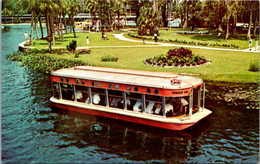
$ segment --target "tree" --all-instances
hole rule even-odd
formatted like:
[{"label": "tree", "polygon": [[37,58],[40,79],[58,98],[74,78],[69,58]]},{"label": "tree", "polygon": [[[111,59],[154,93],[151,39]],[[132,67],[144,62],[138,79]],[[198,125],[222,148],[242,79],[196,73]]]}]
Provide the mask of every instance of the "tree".
[{"label": "tree", "polygon": [[217,0],[215,1],[211,0],[207,0],[205,3],[204,8],[204,12],[206,12],[206,14],[205,14],[208,19],[207,24],[208,22],[209,27],[213,27],[213,28],[217,29],[217,31],[223,32],[222,23],[222,19],[224,16],[226,12],[226,8],[224,4],[224,1]]},{"label": "tree", "polygon": [[140,10],[140,16],[138,17],[137,24],[139,28],[139,29],[143,30],[141,29],[148,28],[150,31],[150,36],[153,36],[156,31],[157,31],[157,27],[159,27],[162,25],[162,21],[159,17],[158,14],[159,13],[155,11],[151,8],[146,8],[143,6]]},{"label": "tree", "polygon": [[93,19],[95,15],[95,14],[98,10],[98,4],[97,0],[84,0],[84,3],[86,7],[85,10],[91,14],[91,19],[93,25],[94,23],[94,19]]},{"label": "tree", "polygon": [[68,0],[69,15],[70,21],[70,25],[71,25],[73,30],[74,38],[76,38],[75,28],[73,15],[74,16],[77,15],[78,12],[80,7],[80,4],[78,0]]},{"label": "tree", "polygon": [[114,11],[117,15],[117,24],[118,22],[117,27],[119,31],[120,25],[120,14],[122,14],[124,12],[125,8],[124,3],[120,0],[115,0],[115,2],[113,8]]}]

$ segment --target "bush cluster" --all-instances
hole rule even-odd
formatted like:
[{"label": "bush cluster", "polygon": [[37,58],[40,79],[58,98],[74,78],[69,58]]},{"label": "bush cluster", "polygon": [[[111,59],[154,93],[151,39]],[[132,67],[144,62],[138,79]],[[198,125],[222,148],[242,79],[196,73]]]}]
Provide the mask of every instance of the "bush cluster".
[{"label": "bush cluster", "polygon": [[166,53],[168,54],[163,54],[146,60],[145,62],[150,65],[154,65],[169,66],[176,66],[174,67],[183,66],[194,66],[204,64],[208,62],[205,58],[197,55],[193,55],[191,50],[190,50],[182,47],[178,49],[171,49]]},{"label": "bush cluster", "polygon": [[72,42],[71,40],[67,46],[66,44],[67,50],[71,51],[75,51],[77,46],[77,41],[76,40],[72,40]]},{"label": "bush cluster", "polygon": [[186,35],[202,35],[209,34],[209,32],[207,31],[178,31],[177,34]]},{"label": "bush cluster", "polygon": [[[214,43],[201,42],[189,41],[176,39],[168,39],[158,38],[158,41],[167,42],[179,43],[184,44],[195,45],[202,46],[219,47],[227,47],[238,48],[239,50],[239,46],[232,44],[221,44],[217,43],[217,42],[213,44]],[[152,36],[140,36],[137,34],[129,32],[128,35],[135,38],[145,39],[149,40],[153,40],[155,38]]]},{"label": "bush cluster", "polygon": [[249,71],[255,72],[259,72],[259,61],[257,60],[253,61],[252,60],[249,66]]},{"label": "bush cluster", "polygon": [[27,68],[32,69],[38,72],[46,73],[48,74],[55,70],[65,68],[67,68],[80,65],[86,65],[88,64],[84,62],[79,60],[73,60],[63,59],[46,56],[41,55],[37,55],[35,54],[36,50],[30,50],[32,51],[19,52],[21,51],[13,52],[13,53],[6,56],[7,58],[12,60],[21,62],[22,67],[23,66],[27,66]]},{"label": "bush cluster", "polygon": [[71,52],[70,52],[66,49],[54,49],[56,50],[52,50],[51,53],[54,54],[52,53],[56,54],[61,55],[71,54]]},{"label": "bush cluster", "polygon": [[109,61],[114,62],[118,61],[118,58],[110,55],[106,55],[101,57],[101,61],[106,61],[111,62]]}]

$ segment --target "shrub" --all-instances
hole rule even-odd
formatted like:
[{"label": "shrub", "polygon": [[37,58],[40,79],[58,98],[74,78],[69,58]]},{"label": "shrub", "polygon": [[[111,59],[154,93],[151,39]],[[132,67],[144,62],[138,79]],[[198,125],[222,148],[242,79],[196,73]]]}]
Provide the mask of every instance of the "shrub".
[{"label": "shrub", "polygon": [[75,58],[78,58],[80,53],[78,52],[80,51],[75,51]]},{"label": "shrub", "polygon": [[109,61],[114,62],[118,61],[118,58],[116,57],[114,57],[110,55],[106,55],[101,57],[101,61],[108,61],[111,62]]},{"label": "shrub", "polygon": [[249,66],[249,71],[258,72],[259,72],[259,61],[257,60],[253,61],[252,60]]},{"label": "shrub", "polygon": [[79,60],[73,60],[54,58],[56,57],[45,56],[30,54],[26,54],[26,52],[22,52],[16,51],[18,52],[12,52],[14,53],[6,56],[6,57],[14,61],[20,61],[22,66],[27,66],[27,68],[32,69],[38,72],[49,73],[55,70],[63,68],[67,68],[80,65],[86,65],[88,64],[84,62]]},{"label": "shrub", "polygon": [[68,43],[70,44],[66,46],[69,51],[75,51],[77,46],[77,41],[76,40],[72,40],[72,41]]},{"label": "shrub", "polygon": [[176,49],[171,49],[166,53],[168,54],[162,54],[158,56],[156,56],[147,60],[152,61],[153,61],[154,64],[167,64],[165,63],[172,65],[179,66],[177,65],[185,66],[183,65],[191,66],[191,65],[193,66],[206,63],[207,62],[209,62],[203,57],[201,57],[197,55],[193,55],[191,50],[180,47],[182,48]]}]

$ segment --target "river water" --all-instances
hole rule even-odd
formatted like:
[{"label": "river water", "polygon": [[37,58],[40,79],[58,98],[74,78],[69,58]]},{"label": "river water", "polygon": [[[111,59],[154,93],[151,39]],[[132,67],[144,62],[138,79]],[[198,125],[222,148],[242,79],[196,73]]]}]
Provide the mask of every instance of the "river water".
[{"label": "river water", "polygon": [[230,162],[241,163],[257,163],[259,160],[259,112],[256,110],[246,110],[215,103],[206,103],[206,107],[213,111],[212,115],[191,128],[187,130],[179,132],[158,129],[150,127],[103,118],[65,111],[60,111],[55,109],[51,109],[49,99],[51,96],[50,75],[40,74],[20,66],[18,62],[13,62],[5,58],[5,55],[18,50],[18,44],[24,40],[23,32],[30,31],[30,25],[10,25],[8,30],[2,31],[1,39],[2,39],[1,59],[2,67],[1,81],[2,93],[1,112],[2,116],[1,120],[2,124],[2,163],[78,163],[120,163],[124,162],[131,163],[155,162],[164,163],[175,162],[200,163]]}]

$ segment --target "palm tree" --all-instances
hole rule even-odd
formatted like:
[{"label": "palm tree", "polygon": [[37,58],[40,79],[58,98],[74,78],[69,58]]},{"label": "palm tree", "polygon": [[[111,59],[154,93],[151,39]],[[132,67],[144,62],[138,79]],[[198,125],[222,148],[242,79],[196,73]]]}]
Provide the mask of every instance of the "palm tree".
[{"label": "palm tree", "polygon": [[160,27],[162,25],[162,21],[158,16],[158,12],[155,11],[151,8],[146,8],[143,6],[140,10],[140,16],[138,18],[137,23],[140,29],[149,28],[150,32],[150,36],[153,36],[156,31],[157,31],[157,27]]},{"label": "palm tree", "polygon": [[113,7],[114,11],[117,15],[118,29],[119,31],[120,26],[119,21],[120,23],[120,14],[123,13],[123,12],[125,8],[123,2],[119,0],[116,0]]},{"label": "palm tree", "polygon": [[97,13],[98,5],[98,4],[96,0],[84,0],[85,5],[86,7],[86,11],[90,13],[91,17],[91,21],[93,25],[94,23],[93,16],[94,18],[96,11]]},{"label": "palm tree", "polygon": [[53,36],[54,32],[53,34],[54,29],[52,16],[53,14],[53,1],[51,0],[42,0],[39,6],[39,7],[44,14],[45,12],[45,19],[46,23],[47,35],[48,46],[49,52],[50,52],[52,48],[51,47],[51,43],[53,40]]},{"label": "palm tree", "polygon": [[74,23],[74,19],[73,16],[76,15],[77,15],[77,13],[80,7],[80,4],[78,0],[68,0],[69,14],[70,19],[70,23],[72,26],[74,37],[75,38],[76,38],[75,27]]}]

